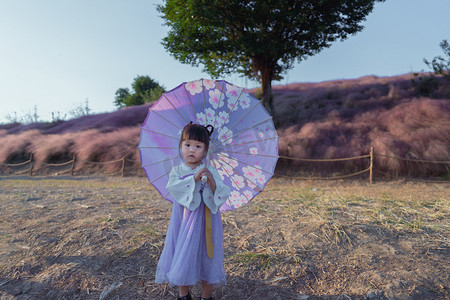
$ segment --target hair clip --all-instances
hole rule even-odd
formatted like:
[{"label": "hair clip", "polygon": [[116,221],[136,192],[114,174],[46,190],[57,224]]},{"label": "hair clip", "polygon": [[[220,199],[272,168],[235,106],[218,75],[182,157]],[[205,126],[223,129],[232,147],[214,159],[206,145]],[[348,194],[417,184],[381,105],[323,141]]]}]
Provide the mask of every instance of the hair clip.
[{"label": "hair clip", "polygon": [[[214,127],[212,125],[209,125],[205,126],[205,127],[208,132],[208,135],[211,136],[214,131]],[[210,130],[208,129],[209,127],[210,129]]]}]

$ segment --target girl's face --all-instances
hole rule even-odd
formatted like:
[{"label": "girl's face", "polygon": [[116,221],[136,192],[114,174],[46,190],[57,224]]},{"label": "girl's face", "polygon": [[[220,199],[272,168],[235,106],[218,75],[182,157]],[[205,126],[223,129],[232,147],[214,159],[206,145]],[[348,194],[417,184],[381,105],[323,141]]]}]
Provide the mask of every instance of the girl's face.
[{"label": "girl's face", "polygon": [[191,167],[197,167],[201,162],[202,158],[203,158],[206,151],[206,148],[204,143],[196,140],[184,140],[181,145],[182,155],[184,159],[186,164]]}]

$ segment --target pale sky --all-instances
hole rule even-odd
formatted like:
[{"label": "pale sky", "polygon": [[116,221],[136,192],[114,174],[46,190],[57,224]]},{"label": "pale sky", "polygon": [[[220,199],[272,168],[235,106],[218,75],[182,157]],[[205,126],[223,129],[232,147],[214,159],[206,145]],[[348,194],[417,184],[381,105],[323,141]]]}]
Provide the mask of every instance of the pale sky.
[{"label": "pale sky", "polygon": [[[88,100],[93,113],[113,111],[117,108],[113,104],[116,89],[123,87],[130,87],[136,75],[148,75],[167,89],[171,89],[182,82],[211,77],[199,68],[182,64],[170,56],[160,44],[168,29],[156,10],[156,4],[162,1],[138,0],[0,0],[0,122],[6,123],[6,116],[15,112],[20,116],[37,108],[41,120],[51,121],[51,112],[67,112]],[[317,55],[297,64],[285,74],[285,79],[273,85],[300,82],[315,82],[338,79],[352,79],[367,75],[390,76],[428,69],[423,60],[444,54],[438,44],[445,39],[450,40],[450,0],[388,0],[378,4],[363,24],[366,28],[342,42],[337,42]],[[252,88],[259,84],[248,81],[236,75],[223,78],[237,85]]]}]

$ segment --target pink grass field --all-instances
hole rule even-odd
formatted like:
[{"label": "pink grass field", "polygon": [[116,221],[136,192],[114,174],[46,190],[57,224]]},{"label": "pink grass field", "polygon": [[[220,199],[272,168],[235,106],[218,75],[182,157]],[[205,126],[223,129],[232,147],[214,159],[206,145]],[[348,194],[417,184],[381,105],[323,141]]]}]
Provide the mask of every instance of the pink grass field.
[{"label": "pink grass field", "polygon": [[[426,177],[433,176],[448,177],[450,164],[413,162],[385,157],[392,156],[417,160],[450,161],[450,83],[443,81],[439,89],[427,97],[421,96],[411,81],[412,74],[391,77],[368,76],[349,80],[338,80],[316,83],[298,83],[274,86],[274,121],[278,129],[280,155],[296,158],[340,158],[367,155],[372,145],[376,154],[374,163],[377,169],[388,174]],[[55,123],[17,124],[0,124],[0,163],[17,163],[27,160],[32,153],[39,169],[39,162],[54,163],[70,161],[75,153],[79,161],[77,168],[83,169],[83,160],[101,162],[119,159],[126,155],[128,159],[138,161],[139,129],[151,104],[117,110],[116,112],[85,116],[77,119]],[[302,172],[323,173],[362,170],[368,166],[368,159],[331,163],[309,163],[280,159],[277,169],[291,173]],[[109,171],[115,171],[121,166],[113,164],[105,168]],[[139,170],[139,163],[135,162],[132,167]]]}]

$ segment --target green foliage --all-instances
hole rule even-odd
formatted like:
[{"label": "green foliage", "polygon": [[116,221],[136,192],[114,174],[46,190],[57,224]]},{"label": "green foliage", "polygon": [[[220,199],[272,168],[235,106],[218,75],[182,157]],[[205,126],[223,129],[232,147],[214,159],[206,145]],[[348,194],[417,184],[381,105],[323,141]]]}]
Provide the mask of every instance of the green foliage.
[{"label": "green foliage", "polygon": [[240,0],[218,1],[188,0],[166,0],[164,5],[159,5],[158,9],[170,30],[163,40],[164,47],[179,61],[196,66],[200,64],[204,65],[204,70],[214,78],[234,72],[238,72],[249,78],[261,81],[262,86],[263,104],[270,107],[271,81],[282,79],[282,73],[292,68],[296,60],[300,62],[328,47],[336,40],[343,40],[364,28],[360,24],[372,10],[375,2],[381,2],[385,0],[313,0],[301,1],[279,0],[244,1]]},{"label": "green foliage", "polygon": [[157,82],[152,79],[148,76],[142,76],[138,75],[134,80],[132,87],[133,91],[132,94],[128,88],[120,88],[116,91],[114,104],[119,107],[124,107],[128,106],[139,105],[157,100],[165,91],[164,87]]},{"label": "green foliage", "polygon": [[114,104],[119,107],[127,106],[125,104],[127,101],[128,103],[127,98],[132,97],[128,88],[120,88],[116,91],[115,95],[115,99]]},{"label": "green foliage", "polygon": [[447,40],[443,40],[440,44],[440,46],[444,53],[446,57],[444,58],[440,56],[435,57],[431,62],[425,59],[424,60],[425,64],[432,69],[435,75],[440,75],[446,77],[450,79],[450,46]]},{"label": "green foliage", "polygon": [[429,96],[440,87],[440,84],[437,78],[432,74],[426,75],[422,75],[418,73],[413,73],[414,77],[412,80],[412,82],[414,86],[421,95],[425,96]]},{"label": "green foliage", "polygon": [[433,70],[433,73],[425,75],[419,75],[419,73],[415,73],[413,74],[415,78],[411,80],[413,84],[421,95],[430,96],[434,92],[440,88],[441,84],[437,76],[445,78],[450,79],[450,46],[446,39],[439,44],[444,53],[446,57],[438,56],[434,58],[431,62],[424,58],[424,61],[427,66]]}]

